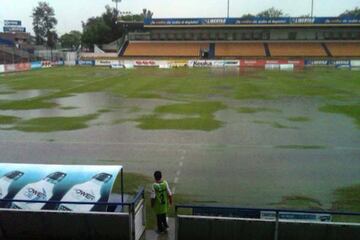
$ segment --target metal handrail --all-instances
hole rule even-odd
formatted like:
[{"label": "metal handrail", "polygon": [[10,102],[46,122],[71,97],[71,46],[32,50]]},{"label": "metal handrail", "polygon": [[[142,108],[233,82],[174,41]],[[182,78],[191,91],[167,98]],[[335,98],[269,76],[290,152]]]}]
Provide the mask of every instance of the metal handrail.
[{"label": "metal handrail", "polygon": [[145,190],[144,186],[143,188],[142,186],[138,191],[138,192],[132,199],[131,203],[135,205],[143,198],[144,198]]},{"label": "metal handrail", "polygon": [[249,208],[239,207],[219,206],[213,206],[215,205],[210,206],[202,205],[203,206],[195,205],[176,205],[175,207],[175,211],[177,212],[179,208],[186,209],[195,209],[193,208],[202,209],[216,208],[219,209],[231,209],[253,211],[266,211],[281,212],[302,213],[323,214],[341,215],[346,216],[360,216],[360,212],[356,212],[338,211],[330,211],[310,210],[300,210],[284,209],[264,208]]},{"label": "metal handrail", "polygon": [[144,194],[144,188],[141,188],[134,198],[129,202],[124,203],[120,202],[83,202],[63,201],[48,201],[34,200],[30,200],[10,199],[0,199],[0,203],[2,202],[9,203],[13,202],[30,203],[35,203],[56,204],[67,204],[82,205],[86,205],[105,206],[130,206],[135,205]]}]

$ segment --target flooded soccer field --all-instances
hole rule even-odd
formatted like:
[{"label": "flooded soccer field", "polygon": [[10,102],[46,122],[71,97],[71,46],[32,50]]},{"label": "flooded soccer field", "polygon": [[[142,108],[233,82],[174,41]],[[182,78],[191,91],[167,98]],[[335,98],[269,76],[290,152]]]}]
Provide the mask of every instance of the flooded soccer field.
[{"label": "flooded soccer field", "polygon": [[262,207],[269,206],[315,208],[335,208],[349,210],[359,209],[360,203],[351,206],[339,204],[339,192],[351,189],[359,194],[360,174],[360,72],[341,69],[314,68],[290,72],[229,69],[150,69],[112,70],[105,68],[75,67],[61,67],[57,68],[0,76],[0,162],[80,164],[123,164],[126,171],[151,176],[154,170],[162,169],[177,195],[189,202]]}]

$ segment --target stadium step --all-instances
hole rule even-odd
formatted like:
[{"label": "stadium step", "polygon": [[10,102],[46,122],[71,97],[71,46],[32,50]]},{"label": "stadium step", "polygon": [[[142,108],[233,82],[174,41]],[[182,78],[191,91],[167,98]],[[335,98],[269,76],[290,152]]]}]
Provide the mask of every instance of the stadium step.
[{"label": "stadium step", "polygon": [[333,56],[329,49],[325,43],[323,43],[321,44],[325,51],[328,57],[333,57]]},{"label": "stadium step", "polygon": [[168,221],[169,226],[168,233],[159,234],[154,231],[156,230],[147,230],[145,234],[145,239],[143,240],[174,240],[175,238],[175,219],[173,218],[169,218]]},{"label": "stadium step", "polygon": [[269,48],[268,43],[264,43],[264,50],[265,48],[266,57],[271,57],[271,53]]}]

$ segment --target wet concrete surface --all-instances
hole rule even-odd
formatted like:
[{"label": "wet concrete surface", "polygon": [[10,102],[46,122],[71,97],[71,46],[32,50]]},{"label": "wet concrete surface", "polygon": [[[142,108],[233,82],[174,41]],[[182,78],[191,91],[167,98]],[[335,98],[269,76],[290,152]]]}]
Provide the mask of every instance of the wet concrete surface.
[{"label": "wet concrete surface", "polygon": [[175,219],[173,218],[169,218],[168,221],[169,228],[167,232],[165,233],[158,233],[154,230],[147,230],[143,239],[144,240],[175,240]]}]

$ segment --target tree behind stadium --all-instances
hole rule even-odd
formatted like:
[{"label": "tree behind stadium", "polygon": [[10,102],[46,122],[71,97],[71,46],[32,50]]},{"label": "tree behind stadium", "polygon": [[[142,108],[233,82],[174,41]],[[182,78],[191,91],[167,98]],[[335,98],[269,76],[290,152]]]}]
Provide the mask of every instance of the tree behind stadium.
[{"label": "tree behind stadium", "polygon": [[55,12],[53,8],[48,5],[48,3],[44,2],[39,2],[37,7],[33,9],[32,17],[33,19],[33,28],[35,35],[36,40],[36,44],[41,45],[45,44],[46,42],[46,45],[52,48],[55,46],[57,38],[57,33],[56,35],[55,27],[57,24],[57,20],[55,17]]},{"label": "tree behind stadium", "polygon": [[352,10],[348,10],[341,14],[339,17],[349,17],[360,18],[360,8],[356,7],[356,8]]},{"label": "tree behind stadium", "polygon": [[282,10],[274,8],[275,7],[272,7],[257,14],[257,17],[268,18],[274,18],[283,17],[285,16],[283,12],[282,11]]},{"label": "tree behind stadium", "polygon": [[152,18],[153,12],[147,9],[143,9],[143,12],[140,14],[132,14],[123,16],[119,16],[119,11],[107,5],[106,10],[101,16],[89,18],[87,21],[82,23],[83,29],[82,39],[82,43],[87,47],[92,48],[94,44],[106,44],[117,40],[123,36],[128,31],[121,22],[125,21],[134,22],[142,22],[146,18]]}]

